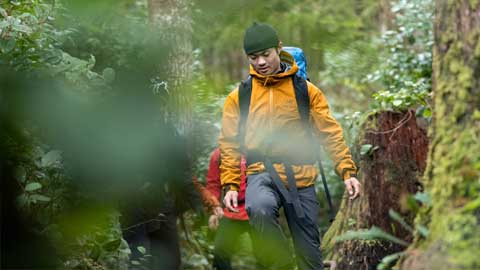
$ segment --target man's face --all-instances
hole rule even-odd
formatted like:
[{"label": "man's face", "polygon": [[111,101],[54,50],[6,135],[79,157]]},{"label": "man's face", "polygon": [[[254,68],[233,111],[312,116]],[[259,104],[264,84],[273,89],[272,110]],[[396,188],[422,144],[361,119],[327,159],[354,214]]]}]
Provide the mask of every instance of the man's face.
[{"label": "man's face", "polygon": [[279,56],[280,48],[271,48],[252,54],[248,54],[249,63],[254,67],[255,71],[262,75],[271,75],[276,73],[280,71],[280,58]]}]

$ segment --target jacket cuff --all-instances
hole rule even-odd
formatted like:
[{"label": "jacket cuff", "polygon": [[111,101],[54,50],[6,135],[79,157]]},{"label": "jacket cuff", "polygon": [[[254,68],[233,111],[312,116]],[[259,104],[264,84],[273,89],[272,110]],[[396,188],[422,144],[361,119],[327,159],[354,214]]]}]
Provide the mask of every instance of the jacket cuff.
[{"label": "jacket cuff", "polygon": [[231,184],[225,184],[223,187],[224,194],[225,193],[229,191],[237,191],[238,193],[239,189],[240,189],[238,185],[230,183]]},{"label": "jacket cuff", "polygon": [[350,179],[351,177],[355,177],[356,179],[357,175],[356,170],[352,168],[345,168],[342,173],[342,177],[344,181]]}]

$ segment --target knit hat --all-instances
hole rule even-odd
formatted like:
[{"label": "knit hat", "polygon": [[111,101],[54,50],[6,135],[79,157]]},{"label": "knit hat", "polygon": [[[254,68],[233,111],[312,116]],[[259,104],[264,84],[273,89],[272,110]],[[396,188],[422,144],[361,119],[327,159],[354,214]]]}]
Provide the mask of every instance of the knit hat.
[{"label": "knit hat", "polygon": [[246,55],[250,54],[274,47],[277,47],[279,43],[279,40],[276,32],[274,28],[267,24],[254,22],[252,26],[251,26],[245,31],[244,40],[244,48]]}]

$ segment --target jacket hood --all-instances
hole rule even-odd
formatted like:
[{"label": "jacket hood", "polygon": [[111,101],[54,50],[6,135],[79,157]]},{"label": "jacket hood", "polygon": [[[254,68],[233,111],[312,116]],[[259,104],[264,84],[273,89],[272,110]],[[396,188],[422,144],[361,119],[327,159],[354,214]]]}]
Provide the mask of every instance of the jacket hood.
[{"label": "jacket hood", "polygon": [[254,69],[251,64],[249,72],[251,76],[256,78],[264,85],[273,84],[281,80],[286,77],[293,76],[297,73],[298,67],[295,61],[293,56],[287,52],[282,50],[280,53],[280,57],[282,69],[280,73],[269,75],[264,75],[260,74]]}]

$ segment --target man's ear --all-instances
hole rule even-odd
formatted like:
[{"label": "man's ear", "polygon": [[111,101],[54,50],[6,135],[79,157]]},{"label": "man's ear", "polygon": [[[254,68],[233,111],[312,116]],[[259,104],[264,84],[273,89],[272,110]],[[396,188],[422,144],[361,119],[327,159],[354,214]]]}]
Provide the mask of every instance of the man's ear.
[{"label": "man's ear", "polygon": [[278,47],[279,53],[282,49],[282,45],[283,45],[281,41],[279,41],[278,45],[277,49]]}]

